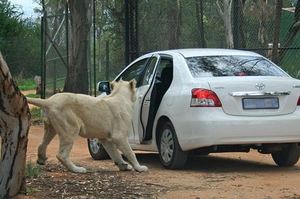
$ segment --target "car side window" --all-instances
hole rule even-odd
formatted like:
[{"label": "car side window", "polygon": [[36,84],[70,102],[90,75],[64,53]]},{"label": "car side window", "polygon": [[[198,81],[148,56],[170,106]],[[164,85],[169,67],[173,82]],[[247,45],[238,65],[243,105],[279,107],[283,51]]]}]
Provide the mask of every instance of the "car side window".
[{"label": "car side window", "polygon": [[149,85],[151,82],[154,75],[153,73],[155,66],[157,62],[157,57],[152,57],[149,62],[149,63],[146,68],[144,73],[141,85]]},{"label": "car side window", "polygon": [[173,67],[173,63],[171,59],[167,58],[162,58],[159,62],[159,64],[157,68],[156,75],[158,78],[159,79],[161,78],[161,74],[164,68],[171,67]]},{"label": "car side window", "polygon": [[141,76],[148,59],[144,59],[137,62],[131,66],[126,70],[118,77],[117,81],[121,79],[126,81],[130,81],[130,80],[134,79],[138,82],[137,83],[136,87],[139,87],[141,84]]}]

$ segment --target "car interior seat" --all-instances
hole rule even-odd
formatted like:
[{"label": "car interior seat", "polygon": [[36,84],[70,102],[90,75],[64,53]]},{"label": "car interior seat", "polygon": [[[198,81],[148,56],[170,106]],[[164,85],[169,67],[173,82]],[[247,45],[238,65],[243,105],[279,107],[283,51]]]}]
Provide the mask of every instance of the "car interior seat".
[{"label": "car interior seat", "polygon": [[162,70],[160,80],[161,80],[162,88],[162,89],[166,91],[170,85],[172,81],[173,77],[173,68],[171,64],[167,64],[169,65],[165,65],[167,66]]}]

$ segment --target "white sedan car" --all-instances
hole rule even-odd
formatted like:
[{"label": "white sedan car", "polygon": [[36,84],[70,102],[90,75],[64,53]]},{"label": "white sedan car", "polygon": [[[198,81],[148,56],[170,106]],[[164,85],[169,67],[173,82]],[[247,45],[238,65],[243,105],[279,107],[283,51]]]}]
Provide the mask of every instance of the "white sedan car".
[{"label": "white sedan car", "polygon": [[[135,60],[118,75],[115,80],[126,80],[137,79],[137,100],[134,106],[134,112],[131,131],[129,133],[129,141],[133,149],[140,150],[155,151],[159,153],[160,160],[163,166],[170,169],[176,169],[181,168],[185,165],[188,155],[192,153],[205,154],[220,152],[247,152],[251,149],[256,149],[261,153],[271,154],[276,164],[280,166],[291,166],[297,163],[299,158],[300,128],[300,81],[291,77],[279,67],[261,55],[252,52],[226,49],[180,49],[155,52],[144,55]],[[94,159],[102,159],[107,157],[106,152],[96,139],[92,139],[88,141],[90,153]],[[102,81],[100,90],[110,92],[101,87]]]}]

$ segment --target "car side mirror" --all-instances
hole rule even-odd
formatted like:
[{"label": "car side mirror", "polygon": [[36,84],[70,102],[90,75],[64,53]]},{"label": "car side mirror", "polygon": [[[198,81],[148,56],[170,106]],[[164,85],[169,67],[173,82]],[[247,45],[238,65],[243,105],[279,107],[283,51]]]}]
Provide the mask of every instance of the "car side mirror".
[{"label": "car side mirror", "polygon": [[97,89],[98,87],[98,91],[103,92],[105,92],[108,96],[111,92],[110,83],[109,81],[100,81],[99,83],[98,81]]}]

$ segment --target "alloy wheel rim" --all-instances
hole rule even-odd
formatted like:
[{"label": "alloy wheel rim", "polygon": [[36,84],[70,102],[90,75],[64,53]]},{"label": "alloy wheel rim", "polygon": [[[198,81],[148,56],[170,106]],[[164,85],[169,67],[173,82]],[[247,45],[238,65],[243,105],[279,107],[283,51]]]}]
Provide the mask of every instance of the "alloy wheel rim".
[{"label": "alloy wheel rim", "polygon": [[100,144],[97,138],[92,138],[94,139],[89,139],[90,151],[91,149],[92,153],[96,154],[96,152],[97,154],[100,148]]},{"label": "alloy wheel rim", "polygon": [[172,133],[170,129],[165,129],[162,133],[161,139],[161,143],[160,147],[161,151],[161,156],[164,162],[169,163],[172,159],[174,151],[174,142]]}]

